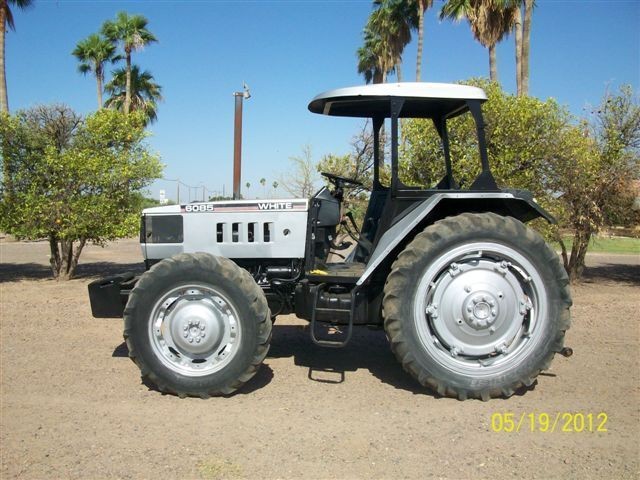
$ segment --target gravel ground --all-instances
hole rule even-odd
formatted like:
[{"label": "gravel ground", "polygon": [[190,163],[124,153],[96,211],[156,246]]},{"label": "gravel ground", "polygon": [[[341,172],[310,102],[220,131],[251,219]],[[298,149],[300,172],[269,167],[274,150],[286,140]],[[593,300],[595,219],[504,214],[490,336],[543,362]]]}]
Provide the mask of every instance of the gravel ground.
[{"label": "gravel ground", "polygon": [[[507,400],[462,402],[438,396],[419,387],[397,364],[381,331],[357,330],[349,347],[340,351],[313,346],[302,322],[293,316],[279,318],[275,325],[271,350],[261,370],[240,392],[228,398],[181,400],[144,385],[122,342],[122,321],[91,318],[86,285],[95,276],[140,267],[140,254],[136,241],[121,241],[106,248],[88,247],[82,258],[78,278],[63,284],[48,279],[46,243],[0,242],[0,401],[1,479],[14,478],[320,478],[638,478],[640,474],[639,316],[640,256],[590,255],[586,282],[573,288],[573,324],[565,343],[576,351],[569,360],[559,356],[531,390]],[[556,415],[577,412],[607,415],[606,432],[532,432],[523,426],[518,433],[492,432],[491,414],[514,413],[516,421],[528,413]],[[594,429],[604,417],[596,418]]]}]

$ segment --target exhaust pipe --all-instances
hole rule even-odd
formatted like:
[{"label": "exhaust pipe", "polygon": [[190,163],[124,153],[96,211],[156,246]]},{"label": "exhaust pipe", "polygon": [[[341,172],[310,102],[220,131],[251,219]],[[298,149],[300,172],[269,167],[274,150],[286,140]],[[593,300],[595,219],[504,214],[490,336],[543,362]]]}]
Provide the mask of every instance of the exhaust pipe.
[{"label": "exhaust pipe", "polygon": [[233,179],[233,200],[239,200],[241,195],[241,159],[242,137],[242,124],[243,100],[251,97],[248,86],[243,84],[243,92],[234,92],[235,102],[234,129],[234,156]]}]

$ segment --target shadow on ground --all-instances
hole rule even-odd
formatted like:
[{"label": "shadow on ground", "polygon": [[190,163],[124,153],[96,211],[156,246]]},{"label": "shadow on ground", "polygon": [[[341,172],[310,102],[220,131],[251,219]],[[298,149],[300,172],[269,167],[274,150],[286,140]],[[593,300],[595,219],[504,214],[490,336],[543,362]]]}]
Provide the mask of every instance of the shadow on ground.
[{"label": "shadow on ground", "polygon": [[[307,369],[307,376],[310,381],[327,384],[337,384],[349,382],[348,374],[361,369],[366,369],[383,383],[414,394],[425,395],[438,399],[445,398],[434,391],[422,386],[404,371],[391,352],[384,332],[363,327],[356,327],[352,338],[348,346],[342,349],[325,348],[314,345],[309,337],[308,327],[304,325],[277,325],[273,326],[273,335],[269,352],[265,361],[253,378],[231,396],[248,394],[267,386],[274,377],[274,372],[269,363],[269,359],[293,357],[295,365]],[[129,351],[124,341],[113,350],[112,357],[127,358]],[[514,395],[521,396],[535,388],[538,383],[536,379],[531,386],[518,389]],[[149,390],[161,391],[146,378],[141,381]],[[546,374],[553,377],[556,375]]]},{"label": "shadow on ground", "polygon": [[268,358],[293,357],[295,365],[307,368],[309,380],[321,383],[336,384],[348,381],[346,373],[364,369],[368,370],[383,383],[414,393],[432,393],[422,387],[405,372],[392,354],[384,332],[380,330],[372,330],[365,327],[355,327],[352,338],[346,348],[323,348],[312,343],[309,335],[308,326],[280,325],[276,322]]},{"label": "shadow on ground", "polygon": [[[24,280],[30,280],[53,279],[51,268],[47,265],[35,263],[0,263],[0,283]],[[144,263],[138,263],[94,262],[96,263],[79,264],[76,270],[75,278],[80,279],[91,279],[118,274],[131,271],[135,273],[144,273]]]},{"label": "shadow on ground", "polygon": [[608,263],[592,267],[586,267],[583,274],[584,281],[588,283],[593,283],[605,281],[610,282],[625,283],[635,285],[640,285],[640,265],[618,264]]},{"label": "shadow on ground", "polygon": [[[273,371],[266,361],[261,366],[257,373],[244,385],[236,392],[231,395],[246,394],[251,393],[264,387],[271,382],[274,376]],[[129,351],[125,342],[123,342],[117,346],[112,353],[112,357],[123,358],[127,358],[129,355]],[[150,390],[160,392],[159,388],[146,378],[142,378],[142,383]]]}]

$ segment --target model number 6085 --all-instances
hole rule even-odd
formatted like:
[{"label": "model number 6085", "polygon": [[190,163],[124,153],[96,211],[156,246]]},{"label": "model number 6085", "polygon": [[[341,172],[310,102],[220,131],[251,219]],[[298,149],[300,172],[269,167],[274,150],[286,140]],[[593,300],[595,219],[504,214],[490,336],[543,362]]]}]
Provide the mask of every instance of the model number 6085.
[{"label": "model number 6085", "polygon": [[195,205],[186,205],[184,209],[185,209],[185,212],[211,212],[215,211],[213,205],[197,204],[193,204]]}]

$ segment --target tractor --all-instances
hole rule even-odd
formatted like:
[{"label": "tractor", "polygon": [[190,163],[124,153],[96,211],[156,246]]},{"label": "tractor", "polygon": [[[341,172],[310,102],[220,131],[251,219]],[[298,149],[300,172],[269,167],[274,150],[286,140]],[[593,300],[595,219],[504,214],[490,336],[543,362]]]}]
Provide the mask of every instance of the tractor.
[{"label": "tractor", "polygon": [[[490,170],[481,105],[488,99],[483,89],[458,84],[398,83],[341,88],[317,95],[307,106],[312,113],[369,119],[373,130],[374,158],[373,181],[362,225],[356,226],[350,253],[337,263],[328,261],[349,244],[337,234],[348,213],[343,211],[345,190],[358,184],[356,180],[324,172],[327,183],[309,199],[209,201],[144,209],[142,213],[140,239],[146,270],[141,276],[125,273],[92,282],[88,288],[94,318],[124,317],[124,337],[130,355],[146,379],[162,391],[182,396],[207,397],[234,393],[257,372],[269,349],[273,320],[279,315],[293,314],[309,322],[310,343],[329,348],[347,347],[355,327],[384,328],[394,356],[416,381],[441,395],[461,399],[507,397],[532,385],[540,372],[548,368],[555,354],[571,355],[563,343],[570,321],[570,283],[555,251],[526,222],[539,218],[555,222],[528,191],[499,188]],[[430,119],[439,136],[444,160],[444,177],[427,188],[405,185],[399,175],[399,123],[406,118]],[[447,126],[450,119],[464,114],[472,115],[476,128],[480,173],[466,189],[454,179]],[[381,137],[390,130],[390,174],[381,180]]]}]

